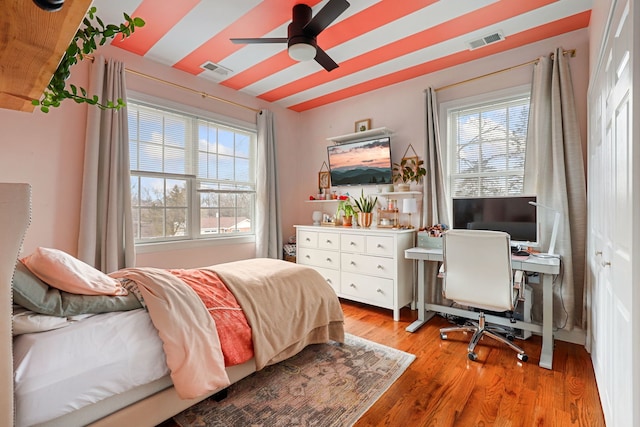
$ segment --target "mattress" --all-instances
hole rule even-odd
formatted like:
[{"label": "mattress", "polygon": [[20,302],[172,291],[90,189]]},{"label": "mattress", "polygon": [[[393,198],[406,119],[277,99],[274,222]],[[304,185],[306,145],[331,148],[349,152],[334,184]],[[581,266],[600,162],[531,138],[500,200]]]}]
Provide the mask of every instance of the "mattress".
[{"label": "mattress", "polygon": [[141,309],[124,312],[115,312],[96,315],[61,329],[38,333],[20,335],[14,339],[14,384],[16,408],[16,427],[29,426],[47,421],[91,404],[169,375],[161,342],[147,312]]}]

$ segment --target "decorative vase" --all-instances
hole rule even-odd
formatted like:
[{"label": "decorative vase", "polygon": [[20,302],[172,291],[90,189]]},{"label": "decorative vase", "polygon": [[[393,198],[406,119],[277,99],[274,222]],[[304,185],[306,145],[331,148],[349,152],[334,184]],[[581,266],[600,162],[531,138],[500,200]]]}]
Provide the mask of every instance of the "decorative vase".
[{"label": "decorative vase", "polygon": [[373,215],[371,212],[358,212],[358,222],[360,226],[364,228],[368,228],[371,226]]},{"label": "decorative vase", "polygon": [[322,219],[322,212],[320,211],[314,211],[312,215],[313,223],[313,225],[320,225],[320,223]]},{"label": "decorative vase", "polygon": [[410,184],[408,183],[402,183],[398,184],[398,191],[401,192],[406,192],[410,190]]}]

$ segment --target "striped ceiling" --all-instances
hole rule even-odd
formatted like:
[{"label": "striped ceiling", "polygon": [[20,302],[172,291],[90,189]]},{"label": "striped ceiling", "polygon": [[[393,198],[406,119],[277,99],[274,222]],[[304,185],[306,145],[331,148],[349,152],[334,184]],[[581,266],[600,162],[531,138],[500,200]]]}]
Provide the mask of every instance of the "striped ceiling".
[{"label": "striped ceiling", "polygon": [[[93,4],[104,22],[122,22],[122,12],[145,19],[146,25],[128,39],[112,42],[115,46],[217,83],[300,112],[324,105],[422,75],[589,26],[592,0],[350,0],[351,6],[317,37],[318,44],[340,67],[328,73],[316,61],[297,62],[288,57],[285,44],[264,44],[242,45],[230,43],[229,38],[286,37],[292,6],[303,1],[313,8],[314,16],[329,0],[95,0]],[[471,51],[469,42],[500,31],[506,39]],[[202,69],[202,65],[209,61],[227,70],[227,74]]]}]

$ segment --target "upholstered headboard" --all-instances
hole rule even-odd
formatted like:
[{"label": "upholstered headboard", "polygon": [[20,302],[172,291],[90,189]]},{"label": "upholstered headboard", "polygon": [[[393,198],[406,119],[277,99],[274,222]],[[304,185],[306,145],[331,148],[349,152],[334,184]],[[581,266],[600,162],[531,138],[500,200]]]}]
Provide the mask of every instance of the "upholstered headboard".
[{"label": "upholstered headboard", "polygon": [[0,322],[0,392],[0,425],[7,426],[14,426],[13,379],[12,334],[12,295],[11,286],[14,270],[25,233],[30,221],[31,191],[29,184],[13,183],[0,183]]}]

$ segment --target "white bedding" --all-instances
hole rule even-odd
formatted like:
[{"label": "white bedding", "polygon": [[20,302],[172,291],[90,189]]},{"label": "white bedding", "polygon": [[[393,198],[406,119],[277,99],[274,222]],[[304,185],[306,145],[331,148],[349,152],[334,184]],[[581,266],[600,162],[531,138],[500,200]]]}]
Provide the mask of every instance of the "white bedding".
[{"label": "white bedding", "polygon": [[93,316],[64,328],[41,333],[20,335],[14,339],[14,373],[16,408],[16,427],[22,427],[44,422],[105,398],[153,381],[169,374],[161,341],[146,311],[139,309],[134,311],[105,313]]}]

